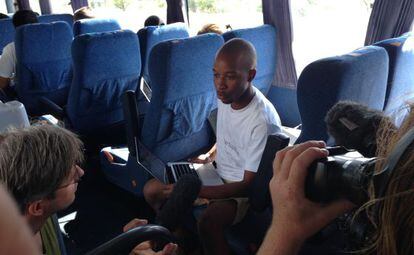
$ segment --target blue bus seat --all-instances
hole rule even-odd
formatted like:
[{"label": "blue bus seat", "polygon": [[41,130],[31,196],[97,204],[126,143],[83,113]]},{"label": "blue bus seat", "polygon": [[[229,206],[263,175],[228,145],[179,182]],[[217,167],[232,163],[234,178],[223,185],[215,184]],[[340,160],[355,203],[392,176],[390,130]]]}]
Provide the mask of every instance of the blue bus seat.
[{"label": "blue bus seat", "polygon": [[396,114],[398,118],[398,112],[410,99],[411,101],[414,97],[414,36],[410,34],[406,34],[405,36],[384,40],[373,44],[376,46],[382,47],[387,51],[389,58],[389,69],[387,86],[384,109],[385,113],[391,115]]},{"label": "blue bus seat", "polygon": [[296,94],[297,92],[296,88],[291,88],[275,86],[272,86],[267,94],[267,98],[272,102],[278,113],[280,117],[283,126],[292,127],[292,128],[300,125],[301,121],[297,102],[297,98]]},{"label": "blue bus seat", "polygon": [[141,55],[142,71],[142,76],[151,87],[149,76],[148,69],[148,61],[151,50],[156,44],[166,40],[175,39],[188,38],[189,36],[188,26],[184,23],[174,23],[166,25],[158,26],[151,26],[145,27],[139,30],[137,34],[140,42]]},{"label": "blue bus seat", "polygon": [[318,60],[308,65],[302,72],[298,80],[297,93],[297,97],[298,105],[302,122],[302,131],[296,143],[300,143],[309,140],[321,140],[328,141],[328,135],[324,119],[327,112],[336,102],[343,100],[348,100],[358,102],[366,105],[371,108],[381,110],[383,109],[386,91],[386,86],[388,74],[388,57],[387,53],[383,48],[374,46],[367,46],[344,55],[326,58]]},{"label": "blue bus seat", "polygon": [[227,32],[223,34],[225,41],[235,38],[241,38],[246,40],[252,43],[256,49],[257,57],[257,73],[253,83],[265,96],[268,93],[275,75],[276,65],[276,54],[277,54],[275,46],[276,42],[276,30],[273,26],[269,25],[262,25],[262,26],[251,28],[232,30]]},{"label": "blue bus seat", "polygon": [[20,27],[16,30],[15,44],[17,61],[16,68],[16,91],[19,99],[25,106],[29,114],[42,114],[43,109],[40,100],[44,97],[58,105],[65,105],[72,77],[71,60],[71,54],[70,49],[73,37],[71,28],[65,22],[61,22],[31,24]]},{"label": "blue bus seat", "polygon": [[135,90],[139,81],[141,66],[140,58],[139,43],[135,33],[126,30],[102,33],[94,33],[77,36],[73,41],[72,48],[72,54],[74,75],[66,109],[66,112],[73,129],[82,134],[93,132],[98,129],[110,126],[124,121],[121,98],[124,92],[128,90]]},{"label": "blue bus seat", "polygon": [[15,29],[13,25],[12,20],[11,18],[8,18],[4,19],[0,19],[0,54],[1,56],[4,47],[8,44],[14,41],[15,33]]},{"label": "blue bus seat", "polygon": [[48,14],[46,15],[42,15],[38,17],[39,22],[42,23],[49,23],[59,21],[61,21],[66,22],[72,29],[73,23],[73,15],[71,14]]},{"label": "blue bus seat", "polygon": [[224,41],[222,37],[216,34],[208,34],[184,39],[175,39],[162,42],[153,47],[149,60],[149,74],[152,84],[153,95],[149,107],[149,113],[145,117],[141,133],[142,141],[146,146],[150,150],[164,162],[186,159],[191,155],[211,145],[213,134],[207,120],[211,110],[216,107],[217,101],[213,80],[212,69],[216,52],[223,45]]},{"label": "blue bus seat", "polygon": [[101,19],[95,18],[93,19],[84,19],[76,21],[73,26],[73,32],[75,37],[84,34],[88,33],[105,32],[109,32],[118,30],[122,30],[117,20],[113,19]]}]

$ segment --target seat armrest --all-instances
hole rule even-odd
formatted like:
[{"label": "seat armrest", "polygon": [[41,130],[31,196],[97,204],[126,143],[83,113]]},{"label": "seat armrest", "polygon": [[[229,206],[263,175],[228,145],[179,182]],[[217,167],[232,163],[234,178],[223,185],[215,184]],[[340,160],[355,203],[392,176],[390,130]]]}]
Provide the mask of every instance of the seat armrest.
[{"label": "seat armrest", "polygon": [[41,97],[40,99],[40,103],[41,103],[43,109],[45,109],[46,113],[52,114],[54,116],[61,120],[66,116],[65,109],[62,107],[61,107],[52,101],[45,97]]}]

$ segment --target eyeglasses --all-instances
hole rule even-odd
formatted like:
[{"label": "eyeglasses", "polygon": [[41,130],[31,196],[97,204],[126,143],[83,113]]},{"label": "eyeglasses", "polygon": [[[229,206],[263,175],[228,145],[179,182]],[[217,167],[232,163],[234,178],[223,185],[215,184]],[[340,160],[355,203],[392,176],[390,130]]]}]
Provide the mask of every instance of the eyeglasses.
[{"label": "eyeglasses", "polygon": [[71,179],[72,181],[70,183],[66,184],[63,185],[58,187],[56,190],[62,189],[74,184],[78,183],[81,179],[81,173],[82,169],[77,165],[75,165],[74,168],[75,168],[75,172],[72,178]]}]

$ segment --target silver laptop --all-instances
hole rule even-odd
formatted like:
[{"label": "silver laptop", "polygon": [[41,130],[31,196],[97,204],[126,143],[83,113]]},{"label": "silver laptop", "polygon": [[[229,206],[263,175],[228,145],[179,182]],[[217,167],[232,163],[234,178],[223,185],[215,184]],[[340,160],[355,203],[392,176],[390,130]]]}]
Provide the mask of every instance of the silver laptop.
[{"label": "silver laptop", "polygon": [[168,162],[166,166],[160,159],[159,159],[148,150],[143,144],[136,140],[136,159],[138,164],[146,171],[155,178],[164,183],[167,184],[175,183],[181,176],[189,174],[197,176],[201,181],[203,186],[213,186],[220,185],[224,183],[218,174],[216,169],[215,164],[211,163],[205,164],[198,164],[186,162]]}]

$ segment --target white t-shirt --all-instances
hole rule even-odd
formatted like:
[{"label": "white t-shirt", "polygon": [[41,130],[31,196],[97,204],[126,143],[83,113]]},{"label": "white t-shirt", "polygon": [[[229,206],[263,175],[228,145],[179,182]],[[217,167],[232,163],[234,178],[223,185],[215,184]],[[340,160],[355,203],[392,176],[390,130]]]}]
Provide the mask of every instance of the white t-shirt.
[{"label": "white t-shirt", "polygon": [[0,58],[0,77],[7,78],[14,78],[15,73],[16,59],[15,46],[14,42],[8,44],[4,47],[3,52]]},{"label": "white t-shirt", "polygon": [[221,178],[230,181],[242,181],[244,177],[244,171],[257,172],[258,168],[268,135],[281,132],[281,121],[274,107],[258,89],[254,88],[255,95],[249,104],[242,109],[238,110],[232,109],[230,104],[224,104],[218,99],[217,132],[217,151],[216,160],[218,172]]}]

